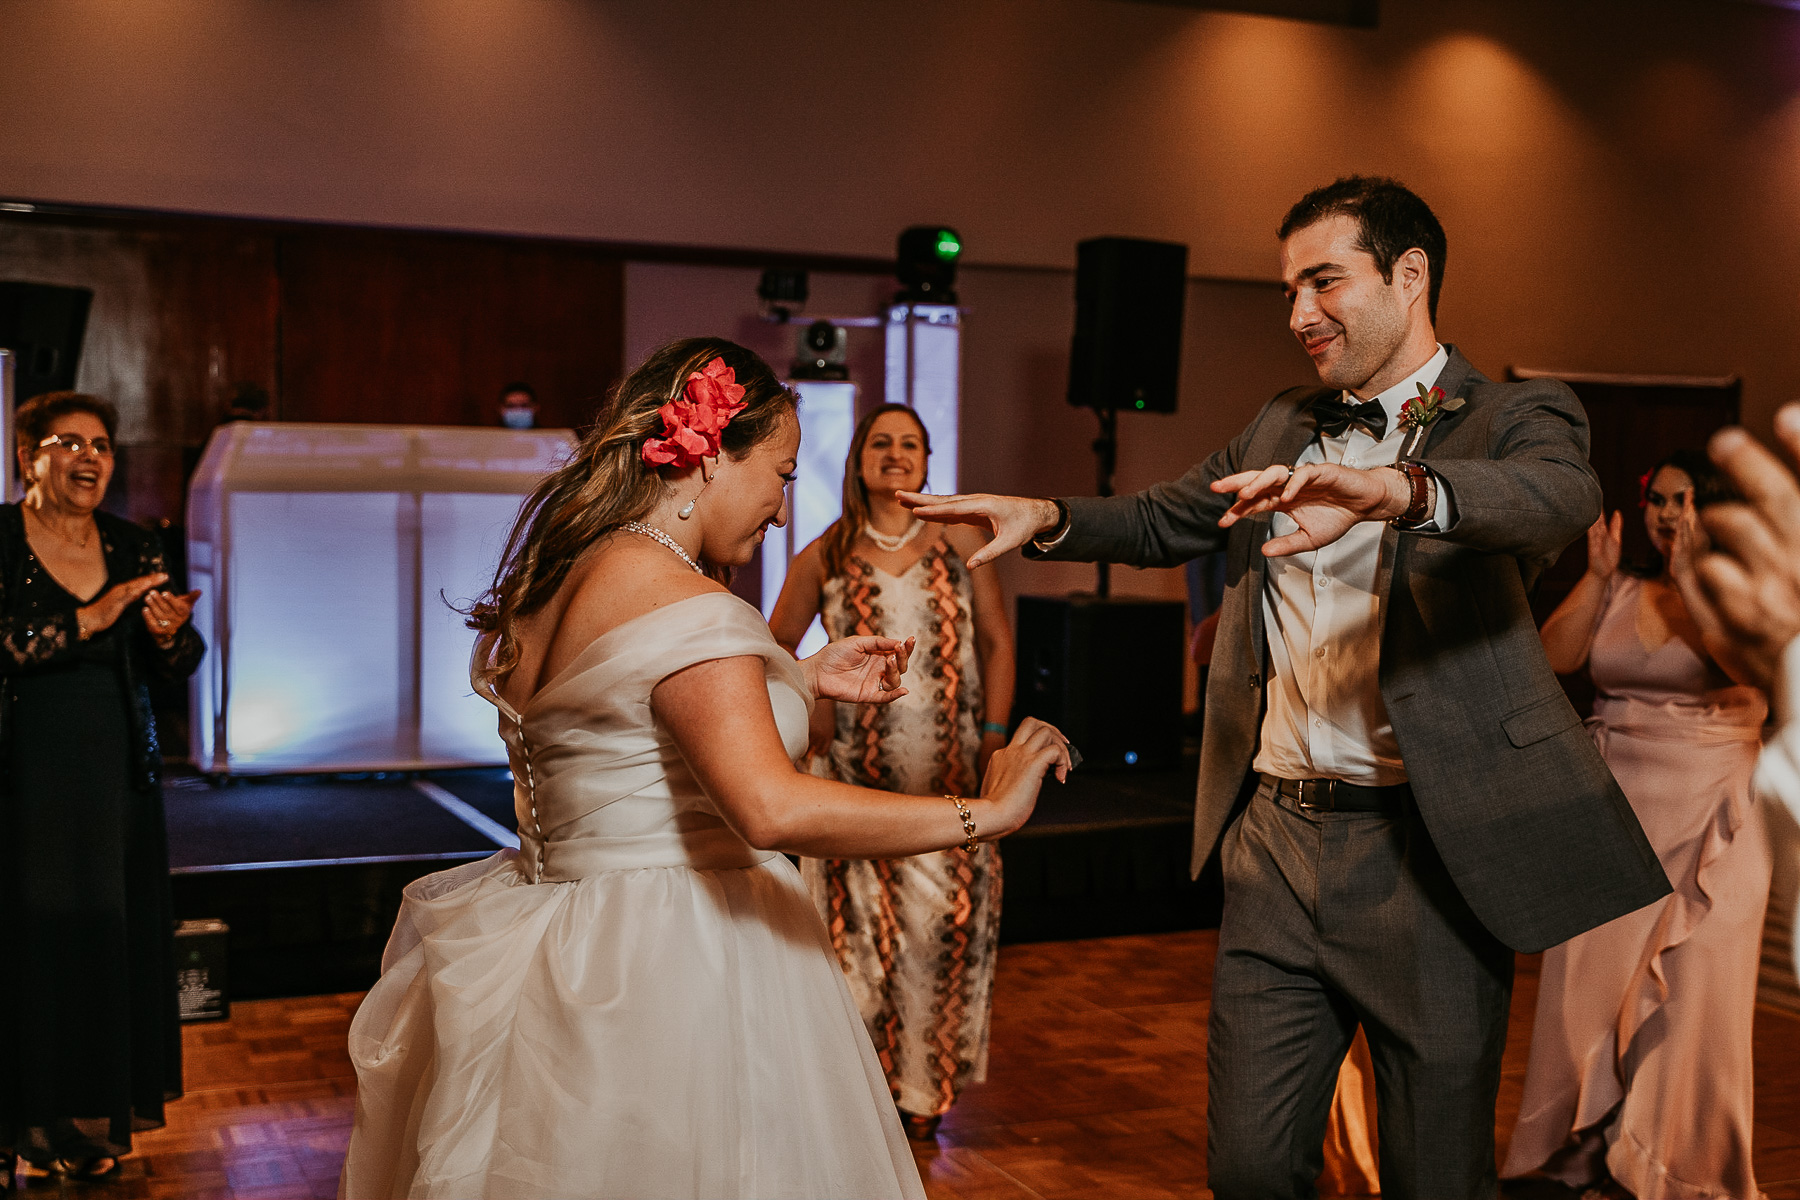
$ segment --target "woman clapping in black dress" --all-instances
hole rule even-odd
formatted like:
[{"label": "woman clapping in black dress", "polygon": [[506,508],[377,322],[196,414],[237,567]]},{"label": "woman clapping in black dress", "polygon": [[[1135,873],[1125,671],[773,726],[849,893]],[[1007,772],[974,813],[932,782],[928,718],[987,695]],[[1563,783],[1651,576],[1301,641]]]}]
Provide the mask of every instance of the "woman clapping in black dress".
[{"label": "woman clapping in black dress", "polygon": [[158,591],[168,578],[156,535],[98,509],[111,479],[116,412],[98,397],[66,392],[37,396],[16,412],[17,454],[27,493],[20,504],[0,506],[0,816],[11,864],[0,887],[0,910],[11,966],[0,996],[0,1176],[9,1184],[18,1159],[87,1179],[114,1175],[133,1131],[162,1125],[164,1101],[181,1092],[180,1045],[175,1002],[166,838],[158,775],[160,756],[146,687],[150,677],[184,678],[197,667],[205,646],[187,622],[194,598]]}]

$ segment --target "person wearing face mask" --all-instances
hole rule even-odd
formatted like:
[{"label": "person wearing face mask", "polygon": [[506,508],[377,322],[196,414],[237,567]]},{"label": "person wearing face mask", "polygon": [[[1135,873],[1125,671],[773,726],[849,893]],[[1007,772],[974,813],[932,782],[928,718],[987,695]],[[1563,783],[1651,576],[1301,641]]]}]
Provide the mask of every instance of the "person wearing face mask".
[{"label": "person wearing face mask", "polygon": [[[986,540],[968,527],[929,527],[898,503],[896,493],[921,489],[927,476],[930,437],[912,408],[886,403],[864,416],[854,432],[845,468],[842,517],[795,558],[770,622],[777,641],[793,651],[817,615],[831,638],[874,635],[916,639],[923,682],[908,697],[880,708],[821,703],[815,711],[813,766],[820,775],[864,787],[927,795],[972,790],[1004,740],[1014,681],[1012,637],[999,584],[992,569],[971,570],[966,564]],[[902,859],[806,858],[801,868],[875,1044],[910,1138],[929,1141],[965,1083],[985,1078],[992,983],[996,967],[1002,868],[996,847],[986,843],[972,853],[958,847]]]},{"label": "person wearing face mask", "polygon": [[471,672],[474,690],[495,705],[513,773],[520,847],[410,884],[377,982],[357,1012],[348,1042],[358,1077],[357,1114],[339,1187],[342,1197],[922,1197],[923,1190],[872,1047],[819,918],[787,854],[888,859],[964,845],[970,853],[1025,822],[1046,771],[1067,772],[1067,743],[1051,726],[1031,721],[993,755],[982,788],[924,797],[848,786],[797,771],[815,699],[878,704],[906,696],[907,642],[869,635],[843,639],[800,662],[775,642],[760,612],[724,587],[730,569],[749,564],[770,525],[783,525],[801,438],[794,397],[759,357],[723,338],[692,338],[665,345],[621,382],[568,461],[540,483],[518,517],[492,588],[468,616],[478,635]]},{"label": "person wearing face mask", "polygon": [[101,397],[60,391],[34,397],[16,410],[17,457],[26,492],[22,502],[0,507],[0,822],[12,866],[0,888],[0,925],[7,933],[9,983],[0,994],[0,1170],[9,1175],[23,1162],[88,1180],[115,1175],[134,1131],[162,1125],[164,1102],[182,1091],[166,837],[159,781],[161,758],[146,685],[151,678],[184,679],[199,665],[205,646],[188,621],[196,593],[169,595],[162,550],[154,533],[99,510],[112,475],[116,411]]},{"label": "person wearing face mask", "polygon": [[1752,1167],[1752,1022],[1772,856],[1751,784],[1769,704],[1729,639],[1704,632],[1691,613],[1695,559],[1706,550],[1697,512],[1735,497],[1722,473],[1700,451],[1682,450],[1667,456],[1642,477],[1643,518],[1657,557],[1646,571],[1621,565],[1621,513],[1597,520],[1587,533],[1588,571],[1541,629],[1550,664],[1563,675],[1587,668],[1598,690],[1589,730],[1636,812],[1674,887],[1674,894],[1545,952],[1524,1095],[1503,1174],[1508,1178],[1539,1174],[1574,1187],[1622,1188],[1633,1196],[1759,1197]]},{"label": "person wearing face mask", "polygon": [[501,424],[511,429],[530,429],[536,426],[538,407],[534,391],[528,383],[514,382],[505,385],[501,390],[498,410]]}]

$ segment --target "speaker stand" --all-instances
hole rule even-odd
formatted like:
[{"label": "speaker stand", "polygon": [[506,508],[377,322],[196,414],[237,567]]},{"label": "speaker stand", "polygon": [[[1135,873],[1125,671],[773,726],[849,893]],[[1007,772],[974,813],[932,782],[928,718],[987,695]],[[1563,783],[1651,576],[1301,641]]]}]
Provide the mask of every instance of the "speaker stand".
[{"label": "speaker stand", "polygon": [[[1109,408],[1095,409],[1101,430],[1092,445],[1096,458],[1097,475],[1096,494],[1102,498],[1114,495],[1113,479],[1116,466],[1117,442],[1116,410]],[[1110,596],[1110,564],[1102,560],[1096,563],[1096,595],[1104,600]]]}]

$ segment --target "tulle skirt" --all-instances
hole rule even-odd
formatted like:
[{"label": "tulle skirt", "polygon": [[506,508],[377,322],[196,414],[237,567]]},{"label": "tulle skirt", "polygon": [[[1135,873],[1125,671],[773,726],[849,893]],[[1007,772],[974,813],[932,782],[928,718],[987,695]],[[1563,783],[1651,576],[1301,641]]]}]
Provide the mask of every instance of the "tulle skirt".
[{"label": "tulle skirt", "polygon": [[605,871],[572,882],[531,884],[515,866],[511,850],[410,885],[378,981],[352,1023],[349,1048],[359,1076],[356,1121],[339,1191],[348,1200],[394,1197],[923,1197],[922,1187],[868,1037],[795,869],[779,854],[751,867],[714,870],[661,867]]}]

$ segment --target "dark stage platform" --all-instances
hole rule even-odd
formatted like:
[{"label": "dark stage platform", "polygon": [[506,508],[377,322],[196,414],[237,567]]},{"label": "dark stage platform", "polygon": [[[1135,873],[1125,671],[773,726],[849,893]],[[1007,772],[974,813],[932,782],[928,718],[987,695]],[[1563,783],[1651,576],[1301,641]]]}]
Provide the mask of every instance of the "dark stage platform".
[{"label": "dark stage platform", "polygon": [[[356,990],[371,984],[405,884],[422,875],[490,854],[513,841],[512,782],[503,769],[349,779],[297,777],[235,781],[219,787],[193,776],[171,779],[165,789],[176,916],[181,919],[222,918],[231,926],[230,991],[236,999]],[[1067,785],[1047,784],[1032,821],[1001,844],[1005,875],[1002,940],[1022,942],[1213,927],[1218,921],[1219,892],[1215,865],[1197,883],[1187,877],[1196,763],[1191,755],[1178,772],[1075,773]]]}]

